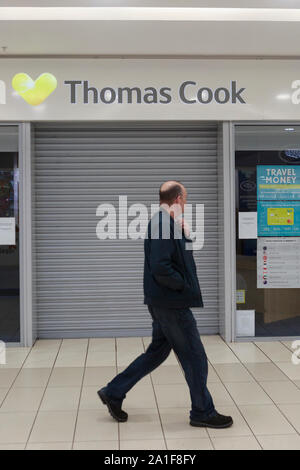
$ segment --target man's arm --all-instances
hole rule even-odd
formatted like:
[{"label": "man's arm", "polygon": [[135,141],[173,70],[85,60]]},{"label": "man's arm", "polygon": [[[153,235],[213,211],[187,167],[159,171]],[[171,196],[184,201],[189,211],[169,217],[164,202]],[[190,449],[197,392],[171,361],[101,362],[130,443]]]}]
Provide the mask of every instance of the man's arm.
[{"label": "man's arm", "polygon": [[172,254],[175,247],[173,239],[151,239],[150,260],[150,266],[151,272],[157,282],[161,285],[177,291],[183,290],[185,283],[183,278],[181,274],[173,268],[172,263]]}]

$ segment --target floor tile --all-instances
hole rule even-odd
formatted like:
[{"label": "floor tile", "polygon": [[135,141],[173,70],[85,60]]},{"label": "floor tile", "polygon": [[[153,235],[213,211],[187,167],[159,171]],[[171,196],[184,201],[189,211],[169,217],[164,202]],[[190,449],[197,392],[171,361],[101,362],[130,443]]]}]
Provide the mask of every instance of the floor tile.
[{"label": "floor tile", "polygon": [[99,351],[91,352],[93,351],[89,352],[88,353],[86,363],[86,367],[94,367],[111,366],[115,367],[116,365],[116,357],[115,352],[107,351]]},{"label": "floor tile", "polygon": [[87,338],[82,338],[78,339],[63,339],[61,345],[60,351],[63,352],[86,352],[87,350],[88,345],[89,341]]},{"label": "floor tile", "polygon": [[120,450],[166,450],[166,448],[164,440],[124,440],[120,442]]},{"label": "floor tile", "polygon": [[0,388],[0,411],[1,409],[1,405],[5,398],[9,390],[9,388]]},{"label": "floor tile", "polygon": [[90,338],[89,343],[89,352],[103,352],[103,351],[115,353],[116,349],[116,342],[115,338]]},{"label": "floor tile", "polygon": [[161,365],[160,367],[162,367],[172,365],[178,365],[178,361],[179,362],[176,356],[172,350],[171,352],[167,358]]},{"label": "floor tile", "polygon": [[221,382],[221,381],[212,365],[210,364],[208,364],[208,376],[207,383],[217,383]]},{"label": "floor tile", "polygon": [[25,443],[21,444],[11,444],[7,443],[9,444],[0,444],[0,451],[3,450],[24,450],[26,445]]},{"label": "floor tile", "polygon": [[105,385],[115,377],[116,373],[116,366],[104,366],[100,367],[86,367],[85,372],[83,386],[96,386],[100,388]]},{"label": "floor tile", "polygon": [[10,346],[8,342],[7,344],[6,351],[8,353],[14,354],[15,352],[18,356],[20,354],[24,356],[25,354],[25,356],[29,354],[32,348],[30,347],[14,346]]},{"label": "floor tile", "polygon": [[35,418],[36,412],[15,412],[11,413],[7,413],[0,413],[0,444],[11,443],[26,443],[32,426]]},{"label": "floor tile", "polygon": [[225,406],[229,406],[234,405],[233,399],[230,396],[224,385],[220,382],[221,383],[212,383],[208,384],[208,388],[213,400],[216,407]]},{"label": "floor tile", "polygon": [[189,391],[187,384],[176,384],[176,393],[174,393],[174,384],[155,384],[154,387],[156,395],[159,408],[169,407],[173,408],[180,407],[188,408],[191,404],[191,401]]},{"label": "floor tile", "polygon": [[208,345],[213,344],[217,344],[226,345],[226,344],[220,336],[221,335],[201,335],[201,340],[205,346]]},{"label": "floor tile", "polygon": [[146,440],[162,440],[163,436],[162,429],[157,409],[133,409],[125,408],[130,418],[127,422],[120,424],[120,440],[137,440],[141,439]]},{"label": "floor tile", "polygon": [[41,402],[44,391],[44,387],[25,387],[17,388],[13,387],[10,390],[0,409],[0,413],[13,412],[24,412],[37,411]]},{"label": "floor tile", "polygon": [[182,438],[184,439],[196,437],[201,438],[207,438],[208,436],[206,429],[198,427],[194,427],[189,424],[190,418],[189,419],[190,412],[190,408],[161,408],[159,411],[162,423],[165,436],[168,439],[173,439]]},{"label": "floor tile", "polygon": [[214,365],[215,364],[233,363],[237,363],[239,362],[237,358],[233,353],[229,347],[224,343],[222,344],[212,344],[205,346],[206,353],[210,362]]},{"label": "floor tile", "polygon": [[300,450],[300,435],[279,435],[277,436],[258,436],[258,439],[261,445],[264,450]]},{"label": "floor tile", "polygon": [[62,340],[58,339],[59,340],[53,339],[46,340],[44,339],[42,340],[37,340],[33,346],[32,351],[44,351],[42,350],[54,351],[54,349],[57,353],[62,343]]},{"label": "floor tile", "polygon": [[300,365],[295,365],[291,362],[286,363],[282,362],[275,363],[282,371],[285,374],[292,380],[300,380]]},{"label": "floor tile", "polygon": [[114,441],[118,440],[118,423],[109,415],[107,411],[83,410],[80,410],[78,414],[77,427],[76,426],[75,441],[81,442],[101,440],[102,441],[106,440],[109,441],[114,440]]},{"label": "floor tile", "polygon": [[141,338],[117,338],[116,341],[116,345],[117,353],[124,354],[131,352],[134,354],[138,355],[144,352],[144,345]]},{"label": "floor tile", "polygon": [[[123,336],[125,337],[117,337],[116,339],[117,345],[125,347],[135,347],[138,345],[142,344],[142,342],[143,342],[141,337],[137,337],[133,336],[131,337],[127,337]],[[152,338],[150,337],[149,337],[150,339]]]},{"label": "floor tile", "polygon": [[151,373],[152,379],[154,384],[180,384],[185,383],[185,378],[179,365],[175,365],[177,366],[171,366],[159,367],[156,369]]},{"label": "floor tile", "polygon": [[168,450],[213,450],[213,447],[210,439],[208,438],[190,438],[188,439],[168,439],[167,442],[167,446]]},{"label": "floor tile", "polygon": [[57,354],[56,351],[40,351],[36,350],[38,351],[32,351],[28,356],[23,366],[25,368],[52,368],[56,359]]},{"label": "floor tile", "polygon": [[249,382],[245,383],[240,382],[238,383],[226,383],[226,387],[234,401],[238,405],[253,405],[272,404],[272,401],[261,387],[257,383],[253,382]]},{"label": "floor tile", "polygon": [[86,350],[84,349],[80,351],[74,350],[62,351],[61,349],[60,352],[56,359],[54,367],[56,368],[59,367],[65,367],[63,368],[72,367],[84,367],[86,358]]},{"label": "floor tile", "polygon": [[298,433],[300,433],[300,404],[283,404],[285,405],[280,404],[278,406],[283,413],[287,418],[291,424],[295,427]]},{"label": "floor tile", "polygon": [[152,386],[141,386],[139,387],[135,386],[127,393],[126,398],[123,403],[123,407],[125,407],[125,411],[128,408],[157,408],[154,392]]},{"label": "floor tile", "polygon": [[251,363],[270,362],[270,359],[253,343],[230,343],[230,347],[235,354],[241,362],[246,364]]},{"label": "floor tile", "polygon": [[75,450],[118,450],[119,448],[119,442],[116,440],[113,440],[109,441],[95,441],[79,442],[75,442],[73,446],[74,451]]},{"label": "floor tile", "polygon": [[0,370],[2,369],[17,368],[21,368],[23,365],[27,357],[30,352],[30,348],[8,348],[10,347],[6,348],[6,364],[1,364],[0,366]]},{"label": "floor tile", "polygon": [[71,450],[72,448],[72,442],[49,442],[45,443],[31,443],[27,444],[26,449],[27,450]]},{"label": "floor tile", "polygon": [[290,381],[278,382],[261,382],[261,386],[263,387],[265,391],[271,398],[276,404],[300,404],[300,389],[294,384]]},{"label": "floor tile", "polygon": [[281,341],[281,343],[291,351],[293,351],[292,345],[293,343],[293,341],[289,340],[291,341]]},{"label": "floor tile", "polygon": [[275,405],[241,405],[239,408],[244,417],[255,435],[270,435],[291,434],[295,434],[295,430],[283,416]]},{"label": "floor tile", "polygon": [[233,425],[229,428],[221,429],[217,429],[207,428],[207,431],[210,437],[233,437],[252,436],[253,434],[250,428],[245,420],[236,406],[228,406],[224,407],[218,407],[217,410],[220,414],[227,416],[231,416],[233,420]]},{"label": "floor tile", "polygon": [[212,438],[213,445],[216,450],[261,450],[261,447],[257,441],[254,436],[245,436],[243,437],[222,437]]},{"label": "floor tile", "polygon": [[[129,420],[121,425],[114,421],[97,395],[98,390],[126,368],[144,349],[151,341],[151,337],[139,338],[104,338],[53,340],[38,340],[32,348],[9,348],[9,366],[0,368],[0,438],[0,449],[71,449],[74,435],[73,449],[92,450],[118,450],[120,436],[122,450],[162,450],[167,448],[171,450],[196,450],[209,449],[244,450],[267,449],[300,450],[300,402],[300,366],[293,365],[290,359],[291,351],[281,342],[225,343],[219,335],[201,337],[209,358],[208,388],[211,393],[218,412],[233,417],[234,425],[226,430],[190,427],[189,418],[191,403],[189,389],[180,365],[173,351],[164,363],[141,380],[128,392],[122,408],[129,413]],[[116,359],[116,342],[118,354],[118,369]],[[80,406],[77,419],[79,400]]]},{"label": "floor tile", "polygon": [[51,372],[51,368],[29,368],[25,369],[22,369],[18,375],[14,384],[14,387],[46,387]]},{"label": "floor tile", "polygon": [[151,342],[152,341],[152,337],[143,337],[142,340],[144,344],[145,349],[147,349],[147,348]]},{"label": "floor tile", "polygon": [[0,388],[9,388],[12,384],[16,378],[19,372],[19,369],[15,368],[7,368],[5,369],[0,369]]},{"label": "floor tile", "polygon": [[[102,410],[102,411],[107,409],[107,407],[103,404],[98,395],[97,392],[99,390],[99,386],[95,386],[97,387],[83,387],[82,389],[80,403],[79,408],[82,410]],[[125,407],[125,402],[124,405]]]},{"label": "floor tile", "polygon": [[223,382],[253,382],[254,379],[245,367],[245,366],[239,363],[235,363],[233,364],[214,364],[214,367]]},{"label": "floor tile", "polygon": [[57,367],[52,370],[52,373],[50,378],[48,387],[80,387],[82,384],[84,369],[83,367]]},{"label": "floor tile", "polygon": [[65,442],[71,442],[73,438],[74,429],[76,418],[76,411],[40,411],[37,416],[29,441],[29,443]]},{"label": "floor tile", "polygon": [[276,362],[287,362],[289,361],[291,357],[291,353],[284,345],[279,342],[271,342],[265,341],[263,342],[255,342],[255,343],[268,357],[271,361]]},{"label": "floor tile", "polygon": [[46,391],[43,399],[41,404],[40,411],[68,411],[77,410],[81,391],[80,387],[49,387]]},{"label": "floor tile", "polygon": [[246,366],[250,373],[254,376],[257,381],[287,381],[288,377],[273,363],[247,363]]}]

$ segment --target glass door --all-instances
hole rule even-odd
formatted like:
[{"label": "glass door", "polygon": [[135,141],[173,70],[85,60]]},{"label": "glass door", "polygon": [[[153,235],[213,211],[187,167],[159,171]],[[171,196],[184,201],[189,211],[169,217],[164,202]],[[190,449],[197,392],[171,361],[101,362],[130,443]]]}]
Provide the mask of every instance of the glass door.
[{"label": "glass door", "polygon": [[236,233],[236,301],[236,337],[293,337],[300,336],[300,126],[290,125],[265,125],[236,125],[235,169]]},{"label": "glass door", "polygon": [[19,258],[19,159],[18,136],[18,126],[0,126],[0,340],[9,343],[20,342],[20,293]]}]

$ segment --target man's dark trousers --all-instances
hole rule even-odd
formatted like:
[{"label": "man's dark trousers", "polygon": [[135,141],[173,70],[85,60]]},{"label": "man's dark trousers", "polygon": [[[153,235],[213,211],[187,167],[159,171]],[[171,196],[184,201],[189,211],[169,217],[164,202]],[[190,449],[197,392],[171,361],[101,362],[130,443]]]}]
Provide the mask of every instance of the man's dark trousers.
[{"label": "man's dark trousers", "polygon": [[194,316],[189,308],[170,308],[147,306],[152,317],[153,321],[152,325],[153,329],[152,341],[146,351],[138,357],[121,373],[116,376],[112,381],[107,384],[106,391],[107,395],[117,402],[121,404],[127,393],[137,382],[164,362],[170,353],[172,348],[177,356],[185,373],[185,377],[189,387],[192,404],[192,408],[190,414],[190,419],[201,420],[215,413],[215,410],[212,398],[207,388],[208,364],[207,357],[201,341]]}]

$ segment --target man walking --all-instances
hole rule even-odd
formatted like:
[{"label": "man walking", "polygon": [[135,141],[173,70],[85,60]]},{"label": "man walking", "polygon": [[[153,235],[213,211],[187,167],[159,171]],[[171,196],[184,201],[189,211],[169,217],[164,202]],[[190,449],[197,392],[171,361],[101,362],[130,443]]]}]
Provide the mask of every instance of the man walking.
[{"label": "man walking", "polygon": [[185,248],[190,242],[188,228],[182,217],[187,199],[187,192],[184,186],[176,181],[167,181],[160,188],[160,209],[152,218],[148,226],[147,236],[144,243],[145,260],[144,267],[144,302],[147,306],[153,321],[152,341],[146,351],[138,357],[121,373],[98,392],[99,397],[108,408],[111,415],[119,422],[127,421],[128,415],[121,407],[127,392],[142,378],[163,363],[173,349],[183,369],[190,392],[192,406],[190,413],[190,424],[194,426],[216,428],[226,428],[233,424],[232,418],[218,414],[207,386],[208,365],[207,357],[199,335],[195,319],[190,308],[195,307],[203,307],[203,303],[192,250]]}]

